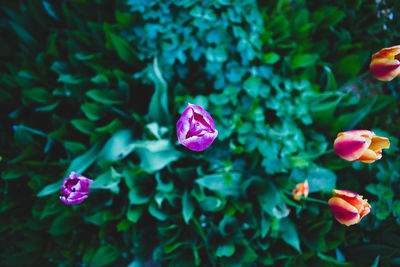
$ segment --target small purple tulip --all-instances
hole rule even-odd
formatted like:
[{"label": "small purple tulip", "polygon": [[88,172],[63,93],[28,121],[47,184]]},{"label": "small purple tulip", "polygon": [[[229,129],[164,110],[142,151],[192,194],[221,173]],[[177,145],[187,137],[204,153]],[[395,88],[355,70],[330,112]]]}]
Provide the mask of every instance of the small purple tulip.
[{"label": "small purple tulip", "polygon": [[201,151],[207,148],[214,140],[217,136],[218,132],[215,128],[213,120],[209,113],[199,106],[189,103],[187,107],[181,116],[176,125],[177,129],[177,135],[179,143],[183,145],[193,151]]},{"label": "small purple tulip", "polygon": [[74,172],[71,172],[69,176],[64,181],[62,185],[62,196],[60,196],[60,200],[65,204],[70,205],[79,204],[83,202],[87,198],[89,194],[89,187],[93,181],[92,180]]}]

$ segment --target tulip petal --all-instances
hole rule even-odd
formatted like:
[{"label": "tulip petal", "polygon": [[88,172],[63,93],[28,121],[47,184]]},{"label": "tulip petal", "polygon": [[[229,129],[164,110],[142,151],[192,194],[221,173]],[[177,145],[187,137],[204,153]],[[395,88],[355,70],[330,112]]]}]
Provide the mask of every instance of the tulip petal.
[{"label": "tulip petal", "polygon": [[360,157],[358,160],[363,162],[366,163],[371,163],[382,158],[381,150],[376,152],[371,150],[372,149],[367,149]]},{"label": "tulip petal", "polygon": [[378,151],[382,149],[386,149],[390,148],[390,142],[388,138],[384,137],[377,136],[373,136],[369,148],[370,149],[374,151]]},{"label": "tulip petal", "polygon": [[208,112],[199,106],[189,103],[187,107],[179,119],[176,125],[177,129],[177,135],[179,143],[194,151],[201,151],[208,147],[214,140],[217,136],[218,132],[215,128],[213,120]]},{"label": "tulip petal", "polygon": [[193,112],[196,113],[202,117],[201,120],[204,120],[211,128],[215,128],[214,122],[210,114],[205,110],[199,106],[189,103],[188,106],[193,109]]},{"label": "tulip petal", "polygon": [[334,151],[341,157],[346,160],[351,161],[357,160],[368,148],[371,142],[371,140],[362,136],[354,134],[340,133],[336,139],[334,143]]},{"label": "tulip petal", "polygon": [[338,137],[342,135],[349,134],[357,135],[366,137],[367,138],[371,138],[376,135],[375,134],[373,131],[367,130],[351,130],[344,132],[340,132],[338,135]]},{"label": "tulip petal", "polygon": [[181,144],[193,151],[201,151],[208,147],[214,140],[217,136],[218,135],[218,131],[216,130],[212,133],[205,133],[204,135],[198,136],[196,135],[182,140]]},{"label": "tulip petal", "polygon": [[358,194],[348,190],[344,190],[334,189],[333,192],[334,195],[337,196],[341,197],[343,196],[350,197],[350,198],[359,196]]},{"label": "tulip petal", "polygon": [[347,190],[333,190],[334,194],[334,196],[340,198],[344,200],[351,205],[356,208],[359,213],[363,211],[365,204],[370,205],[365,201],[367,200],[363,200],[362,196]]},{"label": "tulip petal", "polygon": [[378,52],[372,55],[370,66],[370,71],[373,76],[379,80],[384,81],[390,81],[396,77],[398,77],[400,73],[400,63],[398,59],[398,55],[400,54],[400,45],[396,45],[398,46],[394,46],[387,48],[383,48]]},{"label": "tulip petal", "polygon": [[337,197],[332,197],[328,202],[331,211],[334,216],[338,222],[347,226],[349,226],[358,223],[360,220],[360,215],[355,207],[341,198]]}]

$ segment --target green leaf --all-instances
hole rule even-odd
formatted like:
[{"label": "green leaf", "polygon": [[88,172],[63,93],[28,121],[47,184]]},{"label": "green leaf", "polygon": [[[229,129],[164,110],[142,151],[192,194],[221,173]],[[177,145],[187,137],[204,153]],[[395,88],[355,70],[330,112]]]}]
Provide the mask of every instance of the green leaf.
[{"label": "green leaf", "polygon": [[332,192],[332,190],[336,188],[336,177],[335,173],[329,170],[324,168],[319,167],[317,168],[309,171],[307,179],[309,184],[310,192],[310,193],[319,192]]},{"label": "green leaf", "polygon": [[22,90],[24,91],[23,92],[24,97],[28,98],[33,101],[38,103],[45,104],[49,103],[50,102],[52,97],[50,93],[44,88],[38,87],[35,88]]},{"label": "green leaf", "polygon": [[213,212],[218,210],[223,207],[222,202],[220,199],[216,197],[206,196],[203,200],[199,201],[200,208],[201,207],[204,211],[208,211]]},{"label": "green leaf", "polygon": [[162,76],[161,71],[158,65],[158,61],[155,56],[153,63],[153,68],[149,71],[148,75],[150,79],[154,82],[155,86],[155,91],[151,99],[149,107],[148,115],[150,119],[156,122],[160,125],[168,125],[171,119],[170,114],[168,108],[168,99],[167,84]]},{"label": "green leaf", "polygon": [[216,257],[230,257],[234,254],[235,250],[235,246],[233,242],[232,241],[228,241],[223,244],[218,246],[216,253]]},{"label": "green leaf", "polygon": [[52,111],[56,108],[57,108],[61,101],[57,101],[48,105],[35,108],[35,111],[40,112],[47,112]]},{"label": "green leaf", "polygon": [[1,178],[4,180],[12,180],[17,179],[26,175],[26,172],[23,170],[11,169],[11,168],[4,171],[1,174]]},{"label": "green leaf", "polygon": [[370,98],[362,101],[358,104],[355,112],[348,113],[340,116],[337,119],[334,124],[335,129],[339,131],[343,129],[354,129],[371,111],[377,100],[376,98]]},{"label": "green leaf", "polygon": [[185,223],[188,224],[194,213],[194,206],[193,201],[190,196],[188,192],[188,191],[185,190],[185,191],[182,198],[182,213]]},{"label": "green leaf", "polygon": [[151,202],[149,206],[148,205],[148,210],[151,215],[161,221],[163,221],[167,219],[168,218],[167,214],[160,210],[154,202]]},{"label": "green leaf", "polygon": [[94,133],[95,125],[94,123],[88,120],[84,119],[74,119],[69,122],[77,129],[77,130],[88,135],[92,135]]},{"label": "green leaf", "polygon": [[151,141],[140,141],[135,144],[137,154],[138,154],[141,161],[140,166],[147,172],[152,173],[159,170],[163,168],[170,163],[179,159],[180,153],[174,149],[174,148],[167,139],[161,139],[163,140]]},{"label": "green leaf", "polygon": [[99,104],[95,103],[86,102],[81,105],[81,109],[84,113],[86,117],[90,120],[95,121],[100,119],[102,115],[102,108]]},{"label": "green leaf", "polygon": [[131,139],[132,137],[132,131],[130,130],[124,129],[126,130],[121,130],[112,135],[107,141],[103,148],[102,149],[99,154],[99,158],[104,160],[113,161],[118,161],[124,159],[130,151],[129,147],[132,143]]},{"label": "green leaf", "polygon": [[267,217],[264,212],[262,212],[261,223],[261,237],[264,238],[266,237],[269,231],[271,226],[271,222],[270,217]]},{"label": "green leaf", "polygon": [[109,80],[107,76],[103,74],[97,74],[97,75],[91,78],[91,82],[98,84],[102,84],[105,83],[105,84],[109,83]]},{"label": "green leaf", "polygon": [[258,200],[263,210],[269,215],[276,218],[283,218],[288,216],[290,210],[286,207],[282,198],[281,198],[275,185],[268,181],[264,181],[257,186],[258,192]]},{"label": "green leaf", "polygon": [[73,141],[64,141],[64,146],[66,150],[70,152],[70,153],[74,155],[79,154],[81,154],[87,150],[87,148],[81,143]]},{"label": "green leaf", "polygon": [[68,84],[75,85],[82,83],[85,80],[83,79],[78,78],[78,76],[69,74],[59,74],[59,79],[58,77],[57,81],[60,82]]},{"label": "green leaf", "polygon": [[287,218],[280,220],[279,228],[282,233],[282,238],[286,243],[294,248],[299,252],[301,252],[300,245],[299,237],[297,231],[295,224],[288,218]]},{"label": "green leaf", "polygon": [[32,36],[25,28],[13,21],[8,21],[8,22],[11,27],[22,40],[23,41],[28,45],[31,46],[36,46],[37,44],[37,42]]},{"label": "green leaf", "polygon": [[112,176],[112,175],[111,171],[106,171],[108,172],[105,172],[96,178],[91,185],[91,187],[99,189],[107,189],[111,191],[112,193],[117,194],[119,193],[119,185],[118,187],[120,180],[118,179],[114,179]]},{"label": "green leaf", "polygon": [[52,223],[49,229],[49,234],[56,236],[68,233],[75,229],[80,222],[76,217],[68,216],[70,215],[63,214],[63,215],[56,217]]},{"label": "green leaf", "polygon": [[82,173],[89,167],[97,160],[98,154],[101,148],[99,143],[97,143],[91,147],[87,152],[83,154],[71,161],[70,165],[67,170],[66,173],[68,175],[73,171],[77,173]]},{"label": "green leaf", "polygon": [[330,256],[325,255],[320,252],[318,252],[317,255],[319,258],[326,262],[332,263],[336,265],[343,266],[350,266],[351,264],[346,262],[340,261]]},{"label": "green leaf", "polygon": [[337,88],[337,84],[334,75],[332,71],[328,66],[324,66],[323,68],[324,68],[326,76],[326,83],[325,90],[330,91],[335,91]]},{"label": "green leaf", "polygon": [[134,223],[137,223],[143,213],[144,209],[143,207],[133,207],[127,211],[126,215],[128,220]]},{"label": "green leaf", "polygon": [[203,176],[195,180],[196,183],[204,187],[213,191],[217,191],[226,196],[231,196],[238,197],[239,195],[240,187],[241,173],[217,173]]},{"label": "green leaf", "polygon": [[104,246],[99,247],[94,255],[90,261],[89,266],[92,267],[99,267],[108,265],[116,261],[120,256],[120,251],[116,248],[112,246],[108,245],[104,245]]},{"label": "green leaf", "polygon": [[134,65],[137,61],[137,53],[129,43],[124,39],[110,30],[110,26],[106,23],[104,23],[103,27],[105,34],[116,51],[119,57],[126,63]]},{"label": "green leaf", "polygon": [[123,103],[123,101],[119,99],[119,94],[117,91],[109,90],[92,89],[88,91],[87,90],[86,95],[93,100],[102,104],[108,105],[121,104]]},{"label": "green leaf", "polygon": [[359,72],[362,66],[362,60],[359,55],[355,54],[351,54],[351,55],[346,56],[339,61],[335,64],[333,70],[337,75],[341,75],[346,77],[347,79],[351,79],[355,77]]},{"label": "green leaf", "polygon": [[274,52],[270,52],[266,54],[264,54],[263,58],[263,62],[267,64],[274,64],[280,60],[280,58],[279,54],[278,54]]},{"label": "green leaf", "polygon": [[293,57],[290,67],[293,69],[301,68],[310,66],[315,65],[316,61],[319,59],[319,55],[317,54],[298,54]]},{"label": "green leaf", "polygon": [[247,94],[255,98],[258,96],[258,92],[259,92],[262,81],[260,77],[248,77],[244,82],[243,87]]},{"label": "green leaf", "polygon": [[117,131],[122,129],[124,127],[123,125],[118,118],[116,118],[108,124],[102,127],[100,127],[96,128],[96,132],[113,133],[117,132]]}]

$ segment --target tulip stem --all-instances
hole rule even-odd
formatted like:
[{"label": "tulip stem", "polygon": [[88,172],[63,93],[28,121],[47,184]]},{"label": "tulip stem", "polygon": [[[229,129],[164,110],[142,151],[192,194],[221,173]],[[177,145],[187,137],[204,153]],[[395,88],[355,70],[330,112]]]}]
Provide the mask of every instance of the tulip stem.
[{"label": "tulip stem", "polygon": [[[307,201],[316,203],[325,204],[323,205],[328,205],[328,202],[323,200],[318,199],[309,197],[305,197],[301,195],[298,195],[296,196],[305,201]],[[286,193],[292,196],[293,196],[293,193],[290,191],[286,191]]]}]

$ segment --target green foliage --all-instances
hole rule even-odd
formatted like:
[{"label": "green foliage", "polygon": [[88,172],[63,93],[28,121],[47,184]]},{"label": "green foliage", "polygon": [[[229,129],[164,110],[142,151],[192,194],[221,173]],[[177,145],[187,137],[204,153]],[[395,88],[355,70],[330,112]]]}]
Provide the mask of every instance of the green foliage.
[{"label": "green foliage", "polygon": [[[126,0],[122,1],[24,1],[4,1],[0,9],[2,36],[0,59],[1,148],[0,264],[7,266],[33,265],[88,266],[260,266],[268,265],[321,266],[388,266],[398,264],[400,256],[400,221],[398,131],[399,80],[385,83],[378,82],[368,75],[369,56],[383,47],[394,45],[399,36],[399,21],[389,16],[400,10],[398,1],[308,1],[298,0],[264,1],[247,0],[237,1]],[[391,149],[383,151],[383,158],[373,164],[347,163],[332,153],[332,143],[338,132],[357,128],[370,130],[391,140]],[[175,123],[189,102],[200,105],[213,116],[219,135],[210,147],[201,153],[191,152],[177,143]],[[336,222],[323,202],[329,199],[333,188],[354,190],[370,200],[372,211],[358,225],[348,228]],[[67,206],[58,200],[63,180],[73,170],[94,180],[89,198],[81,205]],[[292,200],[291,189],[306,179],[310,185],[310,196],[324,201]]]}]

